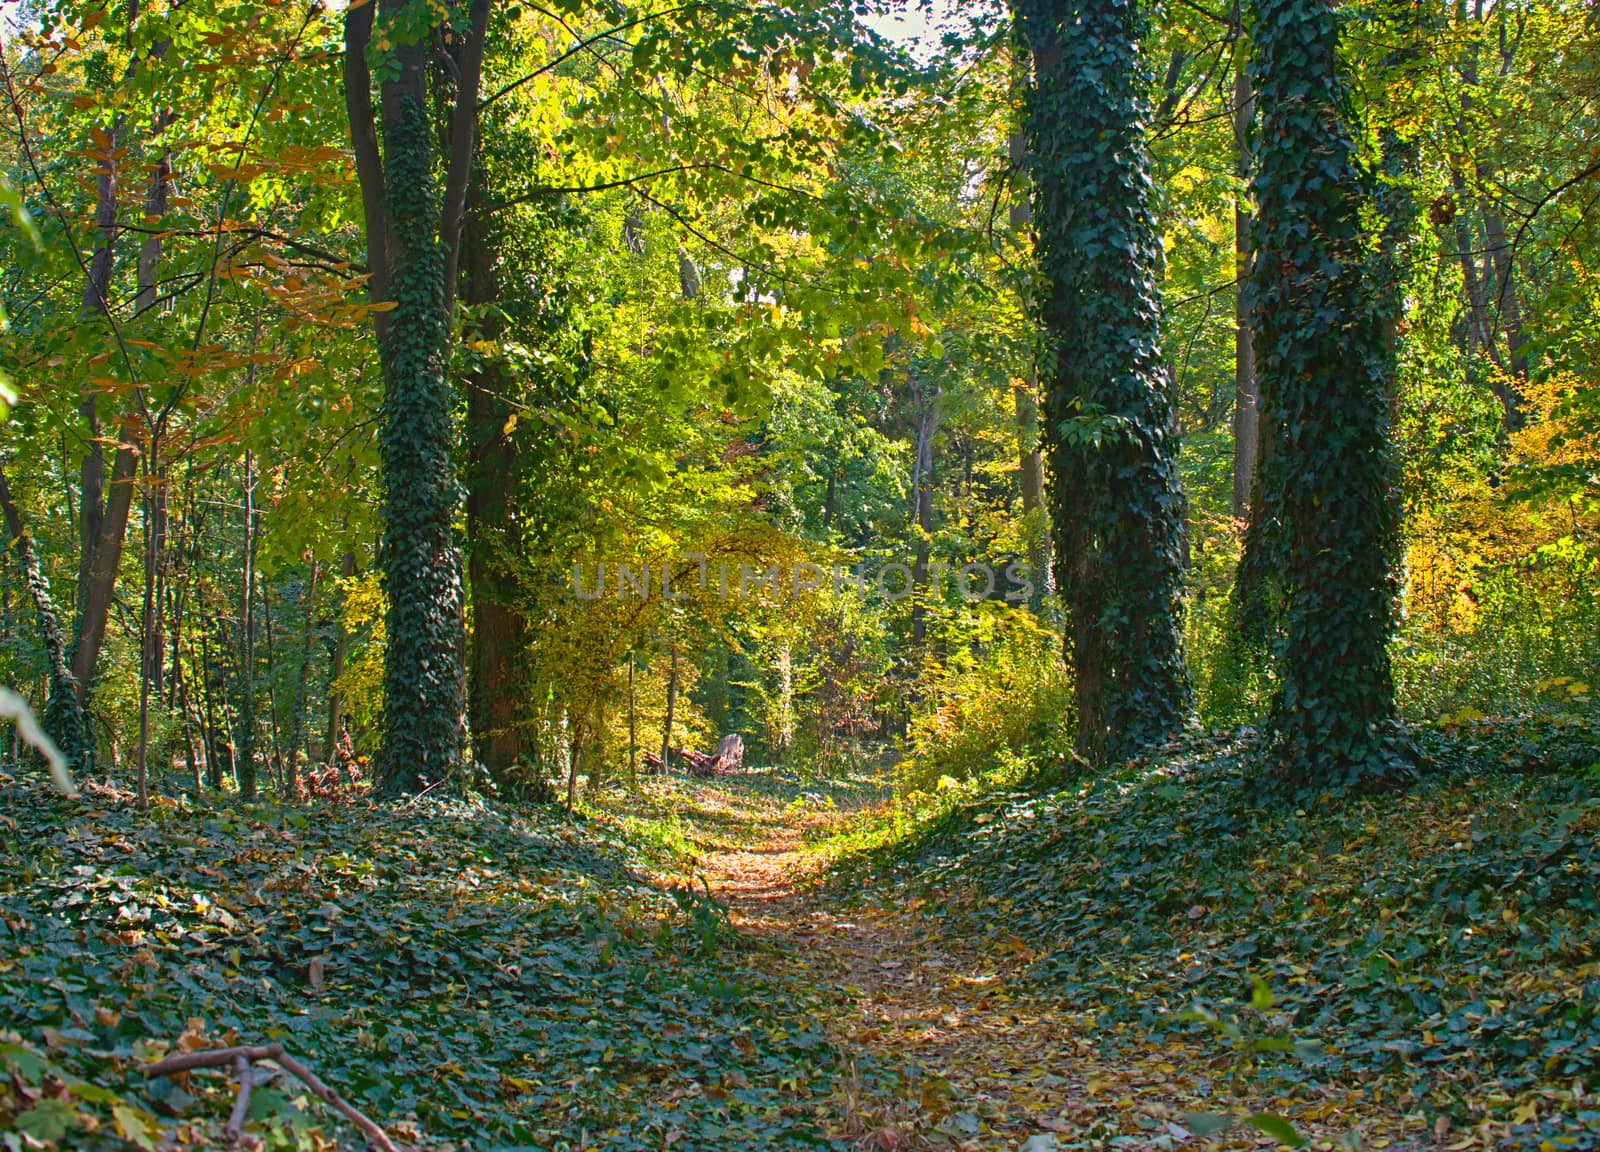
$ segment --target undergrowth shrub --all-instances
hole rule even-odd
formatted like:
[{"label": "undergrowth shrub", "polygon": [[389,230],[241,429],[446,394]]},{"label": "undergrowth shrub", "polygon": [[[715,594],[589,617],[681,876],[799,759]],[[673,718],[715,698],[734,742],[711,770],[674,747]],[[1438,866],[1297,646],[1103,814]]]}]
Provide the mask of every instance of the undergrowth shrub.
[{"label": "undergrowth shrub", "polygon": [[896,767],[895,788],[901,799],[915,804],[917,798],[970,782],[1014,780],[1071,758],[1074,710],[1071,678],[1060,653],[1060,639],[1031,613],[985,604],[967,625],[964,645],[954,646],[943,660],[930,660],[921,679],[908,730],[909,756]]}]

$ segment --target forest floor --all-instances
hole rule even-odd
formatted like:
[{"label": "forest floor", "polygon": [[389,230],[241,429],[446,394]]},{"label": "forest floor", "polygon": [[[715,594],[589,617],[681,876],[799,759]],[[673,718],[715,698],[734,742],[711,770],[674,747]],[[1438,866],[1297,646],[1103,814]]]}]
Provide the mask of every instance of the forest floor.
[{"label": "forest floor", "polygon": [[[1223,736],[1048,789],[956,788],[934,809],[890,808],[881,772],[759,769],[715,780],[653,776],[636,789],[598,790],[576,814],[467,796],[378,804],[361,795],[292,803],[158,797],[145,813],[126,789],[94,782],[76,802],[52,794],[38,771],[0,768],[0,1148],[87,1149],[220,1148],[236,1097],[230,1069],[151,1078],[145,1068],[175,1051],[280,1042],[408,1148],[428,1152],[793,1152],[822,1146],[838,1152],[1165,1152],[1309,1143],[1316,1149],[1600,1151],[1600,887],[1600,732],[1480,726],[1431,751],[1432,773],[1403,794],[1293,808],[1259,799],[1244,746]],[[256,1080],[244,1125],[252,1147],[314,1151],[360,1147],[359,1134],[270,1067]]]},{"label": "forest floor", "polygon": [[1038,1152],[1074,1148],[1276,1147],[1280,1141],[1251,1126],[1236,1126],[1205,1140],[1190,1130],[1195,1114],[1284,1116],[1314,1148],[1420,1148],[1434,1143],[1426,1120],[1366,1102],[1359,1088],[1308,1087],[1293,1099],[1235,1080],[1237,1060],[1171,1035],[1160,1042],[1107,1042],[1091,1005],[1068,1004],[1033,987],[1023,972],[1033,954],[1019,941],[987,948],[888,888],[846,892],[825,882],[826,859],[816,847],[830,832],[872,817],[872,808],[887,802],[869,791],[799,797],[785,804],[779,780],[757,773],[711,781],[663,781],[696,849],[701,875],[755,955],[750,962],[779,983],[821,994],[826,1031],[861,1073],[846,1079],[832,1101],[834,1133],[885,1152],[926,1148]]}]

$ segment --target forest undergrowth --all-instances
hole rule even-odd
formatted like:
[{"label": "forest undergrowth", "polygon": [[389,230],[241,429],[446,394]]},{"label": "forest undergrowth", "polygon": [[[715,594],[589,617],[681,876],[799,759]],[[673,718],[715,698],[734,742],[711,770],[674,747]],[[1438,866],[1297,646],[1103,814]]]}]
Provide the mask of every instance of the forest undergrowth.
[{"label": "forest undergrowth", "polygon": [[[405,1147],[582,1149],[1160,1149],[1295,1144],[1339,1148],[1592,1148],[1596,1112],[1600,808],[1593,725],[1474,725],[1425,737],[1432,772],[1405,796],[1283,807],[1252,790],[1249,744],[1215,736],[1096,778],[964,793],[938,811],[899,817],[877,770],[816,774],[767,768],[711,780],[660,776],[595,794],[577,816],[463,800],[232,807],[203,813],[168,803],[140,819],[129,796],[100,789],[73,806],[28,777],[0,777],[0,1051],[9,1071],[0,1112],[7,1148],[217,1147],[236,1089],[224,1071],[146,1078],[140,1065],[173,1053],[237,1044],[281,1043]],[[359,1147],[361,1137],[289,1079],[257,1067],[244,1138],[259,1148]]]}]

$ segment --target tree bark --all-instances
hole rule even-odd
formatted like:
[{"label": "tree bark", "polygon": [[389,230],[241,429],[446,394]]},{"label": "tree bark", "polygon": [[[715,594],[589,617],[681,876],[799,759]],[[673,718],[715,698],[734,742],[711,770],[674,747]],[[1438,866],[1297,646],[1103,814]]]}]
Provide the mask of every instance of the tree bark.
[{"label": "tree bark", "polygon": [[[451,399],[446,367],[464,208],[475,145],[479,81],[490,0],[471,0],[466,29],[456,32],[445,49],[456,89],[442,126],[430,120],[426,79],[432,35],[395,47],[380,92],[383,155],[379,158],[365,50],[372,31],[371,4],[346,10],[344,71],[346,103],[364,205],[368,208],[368,264],[374,301],[394,306],[374,314],[386,392],[380,440],[383,458],[383,541],[380,558],[387,599],[383,744],[378,763],[379,791],[389,797],[413,794],[455,769],[464,753],[464,611],[461,558],[452,528],[458,498],[452,461]],[[375,0],[385,19],[409,12],[408,0]],[[446,153],[444,188],[436,195],[434,178],[440,138]]]},{"label": "tree bark", "polygon": [[303,791],[299,769],[299,755],[302,739],[308,731],[309,688],[309,675],[315,635],[315,601],[319,569],[318,563],[314,556],[310,560],[303,605],[304,611],[301,655],[287,757],[291,793],[297,796]]},{"label": "tree bark", "polygon": [[[1038,419],[1039,403],[1039,377],[1037,360],[1030,355],[1023,379],[1012,384],[1018,458],[1018,483],[1024,516],[1028,521],[1028,560],[1036,590],[1034,608],[1042,596],[1053,588],[1050,533],[1047,519],[1038,511],[1044,507],[1045,487],[1044,459]],[[1008,222],[1014,233],[1022,234],[1032,225],[1032,212],[1026,184],[1027,141],[1025,132],[1018,128],[1008,136],[1008,150],[1013,176],[1013,193]],[[1026,49],[1018,45],[1013,67],[1013,83],[1025,99],[1028,82],[1028,66],[1021,53]],[[1174,51],[1173,67],[1182,69],[1181,55]]]},{"label": "tree bark", "polygon": [[[72,672],[78,684],[80,698],[86,705],[100,650],[103,644],[133,501],[139,456],[132,442],[133,428],[129,422],[123,426],[120,443],[114,455],[112,471],[103,509],[97,507],[94,518],[97,528],[94,546],[89,556],[86,575],[80,586],[80,610],[76,645],[72,658]],[[87,520],[90,507],[86,504],[84,511]]]},{"label": "tree bark", "polygon": [[[326,743],[323,752],[323,760],[330,766],[337,767],[343,720],[343,701],[339,683],[344,672],[350,638],[343,619],[343,592],[342,587],[336,612],[336,633],[330,668],[328,698],[329,711]],[[354,551],[346,549],[341,560],[341,585],[347,583],[355,573],[356,559]]]},{"label": "tree bark", "polygon": [[1389,743],[1394,704],[1388,649],[1393,595],[1391,552],[1395,537],[1385,321],[1393,300],[1382,264],[1371,259],[1362,216],[1370,204],[1349,122],[1339,56],[1340,20],[1334,4],[1296,0],[1255,0],[1253,80],[1263,119],[1254,159],[1255,225],[1250,301],[1257,328],[1262,426],[1267,436],[1255,499],[1263,506],[1254,522],[1268,529],[1246,535],[1246,568],[1271,572],[1281,603],[1276,649],[1279,684],[1270,715],[1279,778],[1295,788],[1359,787],[1387,779],[1403,767]]},{"label": "tree bark", "polygon": [[928,588],[931,553],[933,480],[933,442],[938,427],[937,392],[927,396],[919,382],[912,380],[917,402],[917,437],[913,479],[913,511],[917,535],[913,571],[913,599],[911,617],[913,645],[921,645],[925,639],[926,629],[927,597],[933,594]]},{"label": "tree bark", "polygon": [[[507,427],[514,413],[507,399],[508,379],[489,353],[467,375],[467,521],[472,619],[469,686],[469,715],[474,754],[498,784],[512,787],[523,754],[519,676],[530,642],[529,628],[517,604],[519,590],[514,561],[523,551],[520,525],[516,514],[518,453]],[[487,215],[473,210],[466,222],[461,296],[479,316],[470,339],[495,343],[501,335],[498,306],[501,291],[496,266],[498,247]],[[487,198],[479,178],[469,188],[469,205],[482,208]]]}]

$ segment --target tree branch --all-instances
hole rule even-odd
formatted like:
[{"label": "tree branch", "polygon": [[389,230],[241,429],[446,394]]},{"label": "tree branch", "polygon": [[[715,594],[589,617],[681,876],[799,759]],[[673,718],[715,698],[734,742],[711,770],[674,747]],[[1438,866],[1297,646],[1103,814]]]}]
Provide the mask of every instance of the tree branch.
[{"label": "tree branch", "polygon": [[703,7],[702,3],[691,3],[646,14],[607,29],[592,36],[578,41],[574,46],[532,72],[505,85],[480,103],[478,108],[480,112],[505,96],[523,86],[601,41],[651,20]]},{"label": "tree branch", "polygon": [[[387,216],[384,192],[384,174],[378,143],[370,73],[364,54],[372,32],[374,0],[358,0],[347,8],[344,20],[344,54],[343,69],[347,118],[363,205],[366,238],[369,299],[376,303],[388,300]],[[385,314],[379,313],[375,319],[381,333],[386,324]]]}]

